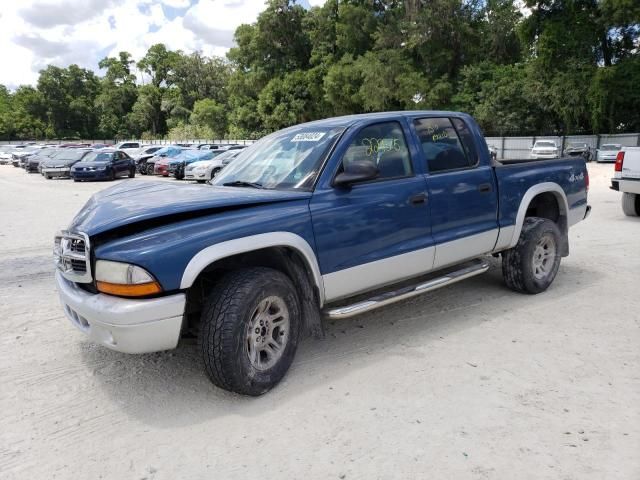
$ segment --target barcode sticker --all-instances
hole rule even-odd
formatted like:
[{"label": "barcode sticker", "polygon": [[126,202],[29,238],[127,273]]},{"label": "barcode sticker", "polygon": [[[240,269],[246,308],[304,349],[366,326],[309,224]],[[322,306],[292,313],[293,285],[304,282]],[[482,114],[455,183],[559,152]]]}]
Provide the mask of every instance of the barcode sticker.
[{"label": "barcode sticker", "polygon": [[325,134],[325,132],[308,132],[306,133],[299,133],[294,136],[291,140],[291,142],[316,142],[320,140]]}]

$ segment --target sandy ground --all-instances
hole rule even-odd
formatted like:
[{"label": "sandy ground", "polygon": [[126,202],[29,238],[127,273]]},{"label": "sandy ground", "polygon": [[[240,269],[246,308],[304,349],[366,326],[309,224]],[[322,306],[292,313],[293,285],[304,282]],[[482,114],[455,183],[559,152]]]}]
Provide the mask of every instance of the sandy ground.
[{"label": "sandy ground", "polygon": [[216,389],[206,378],[193,345],[183,345],[173,351],[132,357],[92,345],[64,318],[53,285],[51,246],[54,231],[67,223],[92,193],[109,184],[77,184],[64,180],[48,181],[10,166],[0,166],[0,475],[1,479],[174,479],[178,478],[405,479],[639,479],[640,466],[640,220],[622,216],[619,194],[608,189],[612,165],[590,165],[592,216],[571,231],[571,256],[563,260],[557,280],[549,291],[536,297],[517,294],[505,289],[497,260],[488,274],[374,313],[327,325],[327,339],[303,341],[289,375],[280,386],[262,398],[244,398]]}]

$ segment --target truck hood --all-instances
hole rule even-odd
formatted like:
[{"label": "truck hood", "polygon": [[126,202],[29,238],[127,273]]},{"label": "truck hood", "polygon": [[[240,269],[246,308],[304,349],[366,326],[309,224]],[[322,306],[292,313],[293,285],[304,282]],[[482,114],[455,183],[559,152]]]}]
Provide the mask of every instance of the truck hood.
[{"label": "truck hood", "polygon": [[240,187],[214,187],[206,185],[181,185],[164,182],[141,182],[129,181],[113,186],[93,195],[73,220],[69,228],[73,231],[82,232],[92,236],[114,229],[150,221],[155,225],[159,223],[177,221],[187,214],[200,214],[204,215],[215,212],[280,202],[307,199],[311,197],[311,192],[264,190]]}]

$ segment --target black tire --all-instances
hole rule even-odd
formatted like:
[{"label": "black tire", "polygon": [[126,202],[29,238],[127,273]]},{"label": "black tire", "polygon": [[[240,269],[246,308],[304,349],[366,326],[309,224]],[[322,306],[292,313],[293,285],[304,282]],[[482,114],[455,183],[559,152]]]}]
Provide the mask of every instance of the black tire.
[{"label": "black tire", "polygon": [[[265,393],[275,386],[284,376],[292,363],[297,348],[300,326],[300,309],[298,297],[294,286],[289,278],[281,272],[267,268],[246,268],[230,272],[218,282],[207,299],[202,313],[198,344],[203,359],[206,372],[213,383],[223,389],[245,395],[257,396]],[[254,319],[259,318],[258,307],[273,298],[279,298],[289,317],[288,334],[277,330],[275,318],[270,328],[274,330],[266,335],[257,324],[255,332],[251,326]],[[255,345],[253,339],[254,333],[263,335],[262,340],[268,343],[275,337],[277,342],[281,335],[285,337],[278,357],[270,368],[260,369],[253,364],[250,358],[251,345]],[[258,352],[258,363],[262,360],[264,352]],[[267,355],[264,362],[268,363]]]},{"label": "black tire", "polygon": [[[512,290],[523,293],[536,294],[545,291],[551,284],[555,278],[558,271],[561,259],[560,253],[561,235],[559,228],[553,221],[547,219],[535,217],[530,217],[525,219],[517,246],[502,253],[502,267],[503,275],[506,285]],[[539,262],[545,255],[544,251],[548,252],[548,256],[542,265],[536,266],[535,262]],[[549,242],[547,245],[553,244],[553,252],[550,247],[544,248],[540,243]]]},{"label": "black tire", "polygon": [[111,169],[108,177],[109,181],[114,181],[116,178],[115,170],[113,169]]},{"label": "black tire", "polygon": [[211,175],[210,180],[211,180],[220,172],[221,168],[214,168],[211,173]]},{"label": "black tire", "polygon": [[147,175],[154,175],[154,164],[146,164],[146,169]]},{"label": "black tire", "polygon": [[130,178],[134,178],[135,176],[136,171],[135,167],[132,167],[130,170],[128,177]]},{"label": "black tire", "polygon": [[51,180],[52,178],[50,175],[46,174],[44,175],[47,180]]},{"label": "black tire", "polygon": [[632,193],[623,193],[621,202],[622,206],[623,213],[627,216],[631,216],[633,217],[640,216],[640,195]]}]

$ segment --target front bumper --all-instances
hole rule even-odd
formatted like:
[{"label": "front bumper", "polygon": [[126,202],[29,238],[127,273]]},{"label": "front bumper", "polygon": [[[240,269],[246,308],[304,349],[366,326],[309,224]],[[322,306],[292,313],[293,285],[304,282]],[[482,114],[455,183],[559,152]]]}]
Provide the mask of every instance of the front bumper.
[{"label": "front bumper", "polygon": [[185,294],[181,293],[164,297],[148,299],[128,299],[102,294],[93,294],[83,290],[64,278],[60,272],[56,271],[56,283],[60,299],[66,315],[73,325],[86,335],[90,340],[113,350],[125,353],[145,353],[172,349],[176,347],[180,336],[186,300]]},{"label": "front bumper", "polygon": [[549,154],[545,153],[531,153],[530,156],[531,159],[552,159],[559,158],[557,153],[550,153]]},{"label": "front bumper", "polygon": [[43,167],[42,169],[42,173],[51,177],[69,177],[70,175],[70,169],[69,167],[51,168]]},{"label": "front bumper", "polygon": [[111,176],[109,170],[104,170],[82,171],[76,170],[71,172],[70,176],[75,179],[80,180],[96,180],[107,179]]},{"label": "front bumper", "polygon": [[185,174],[185,179],[188,180],[206,180],[206,170],[200,171],[193,170],[191,171],[186,171]]},{"label": "front bumper", "polygon": [[621,179],[615,178],[611,180],[611,189],[625,193],[631,193],[640,194],[640,179]]}]

